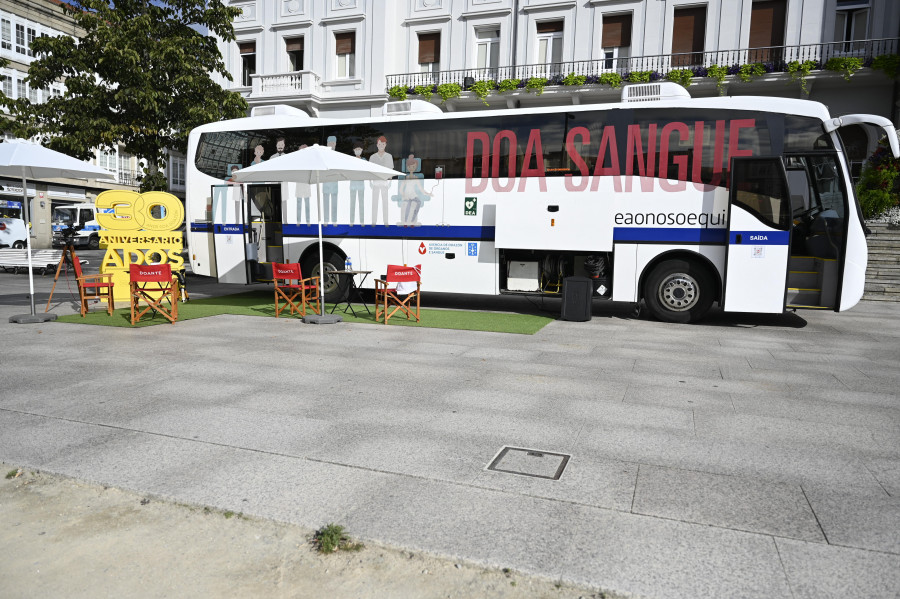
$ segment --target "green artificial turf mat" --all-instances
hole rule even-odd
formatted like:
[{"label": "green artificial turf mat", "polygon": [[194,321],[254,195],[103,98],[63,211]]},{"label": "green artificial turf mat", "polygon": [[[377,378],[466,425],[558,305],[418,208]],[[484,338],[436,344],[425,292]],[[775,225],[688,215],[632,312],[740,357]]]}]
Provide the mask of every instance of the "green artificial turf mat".
[{"label": "green artificial turf mat", "polygon": [[[420,322],[408,321],[399,314],[391,318],[387,326],[406,326],[526,334],[534,334],[554,319],[546,316],[525,314],[467,311],[421,308]],[[251,291],[243,293],[212,298],[192,300],[178,305],[178,320],[182,321],[224,314],[269,317],[274,317],[273,293],[261,291]],[[115,310],[112,316],[95,305],[85,318],[78,314],[59,316],[56,322],[75,323],[108,326],[131,327],[129,307]],[[357,316],[348,311],[343,313],[343,304],[335,312],[346,322],[371,324],[379,326],[386,326],[374,320],[374,306],[369,307],[373,314],[367,314],[362,305],[352,304]],[[171,325],[163,316],[147,314],[134,327]],[[300,315],[283,312],[281,318],[301,319]],[[332,309],[332,304],[325,304],[326,314]]]}]

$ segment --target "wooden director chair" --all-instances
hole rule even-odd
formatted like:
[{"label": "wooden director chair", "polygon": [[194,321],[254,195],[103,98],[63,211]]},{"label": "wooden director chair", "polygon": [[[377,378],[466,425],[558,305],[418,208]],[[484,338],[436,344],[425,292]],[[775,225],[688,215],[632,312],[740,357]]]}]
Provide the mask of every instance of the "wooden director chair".
[{"label": "wooden director chair", "polygon": [[[320,303],[319,277],[303,278],[300,263],[287,264],[272,262],[272,273],[274,285],[274,292],[275,314],[276,318],[286,309],[290,306],[290,314],[298,313],[302,316],[306,315],[307,307],[315,306],[314,312],[318,314]],[[299,299],[300,307],[296,304]],[[282,299],[284,305],[280,305]]]},{"label": "wooden director chair", "polygon": [[385,279],[375,279],[375,299],[376,307],[375,320],[379,322],[383,318],[385,323],[398,312],[405,313],[408,321],[413,316],[417,323],[420,319],[421,271],[421,264],[411,267],[392,265],[388,265]]},{"label": "wooden director chair", "polygon": [[[101,300],[105,298],[108,306],[107,310],[109,315],[113,314],[114,307],[112,273],[91,274],[87,275],[83,273],[80,261],[73,250],[68,249],[76,276],[80,300],[80,308],[81,316],[85,317],[88,310],[88,301],[93,300]],[[59,266],[62,267],[62,260],[66,259],[65,252]]]},{"label": "wooden director chair", "polygon": [[[132,326],[145,314],[151,311],[158,313],[174,324],[178,316],[178,306],[179,288],[177,280],[173,278],[170,263],[162,264],[142,265],[134,264],[130,265],[130,290],[131,322]],[[147,303],[145,308],[141,309],[141,302]],[[168,301],[168,307],[163,303]]]}]

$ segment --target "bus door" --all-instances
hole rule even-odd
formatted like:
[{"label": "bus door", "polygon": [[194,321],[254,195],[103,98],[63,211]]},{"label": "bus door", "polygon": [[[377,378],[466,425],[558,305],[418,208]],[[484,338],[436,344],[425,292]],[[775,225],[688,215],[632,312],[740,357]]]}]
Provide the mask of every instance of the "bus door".
[{"label": "bus door", "polygon": [[790,198],[784,164],[781,158],[741,158],[732,158],[731,169],[728,243],[724,288],[724,310],[739,312],[783,313],[785,306],[788,264],[790,256],[791,228]]},{"label": "bus door", "polygon": [[242,201],[242,187],[238,185],[213,185],[211,190],[213,199],[212,210],[212,220],[217,278],[219,283],[232,283],[245,284],[249,282],[248,277],[246,246],[248,231],[244,218],[244,212],[241,207]]},{"label": "bus door", "polygon": [[251,271],[251,280],[262,280],[267,281],[272,279],[271,262],[284,262],[284,253],[281,184],[247,184],[248,200],[247,204],[250,239],[248,255]]}]

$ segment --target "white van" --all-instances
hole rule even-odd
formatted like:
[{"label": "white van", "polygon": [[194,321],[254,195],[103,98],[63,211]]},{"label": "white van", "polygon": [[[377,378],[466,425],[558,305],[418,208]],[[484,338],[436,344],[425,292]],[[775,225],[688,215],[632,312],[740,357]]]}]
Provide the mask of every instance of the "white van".
[{"label": "white van", "polygon": [[100,239],[99,235],[100,227],[96,220],[97,209],[93,203],[80,203],[69,205],[57,206],[53,208],[52,217],[53,247],[63,247],[66,243],[66,232],[75,231],[70,240],[75,247],[86,247],[90,249],[100,249]]},{"label": "white van", "polygon": [[10,247],[18,249],[26,248],[27,238],[27,228],[22,216],[22,201],[0,200],[0,247]]}]

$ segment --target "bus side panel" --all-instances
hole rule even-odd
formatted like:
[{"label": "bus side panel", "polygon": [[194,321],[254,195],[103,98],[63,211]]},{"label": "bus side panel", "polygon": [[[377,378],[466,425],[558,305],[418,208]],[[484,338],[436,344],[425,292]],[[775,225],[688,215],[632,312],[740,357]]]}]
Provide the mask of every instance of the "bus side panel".
[{"label": "bus side panel", "polygon": [[618,244],[614,245],[613,290],[612,301],[633,302],[638,298],[637,289],[639,274],[637,267],[637,256],[638,244]]},{"label": "bus side panel", "polygon": [[409,265],[422,264],[422,291],[492,295],[498,293],[498,257],[494,242],[478,241],[449,241],[405,240],[407,261]]}]

